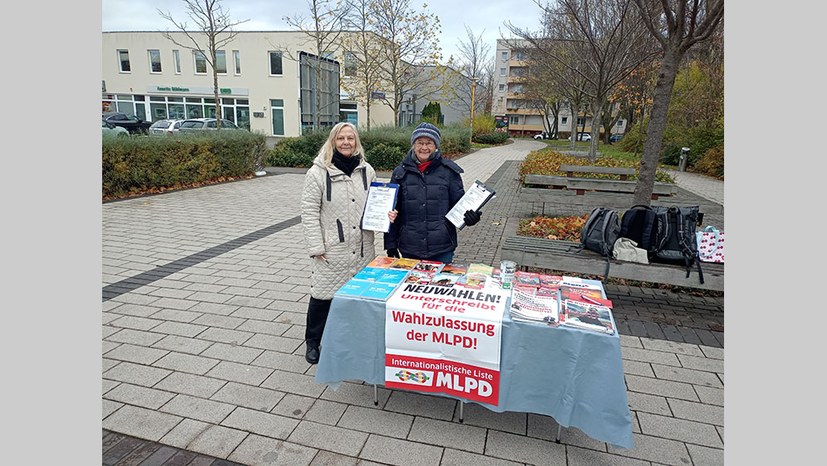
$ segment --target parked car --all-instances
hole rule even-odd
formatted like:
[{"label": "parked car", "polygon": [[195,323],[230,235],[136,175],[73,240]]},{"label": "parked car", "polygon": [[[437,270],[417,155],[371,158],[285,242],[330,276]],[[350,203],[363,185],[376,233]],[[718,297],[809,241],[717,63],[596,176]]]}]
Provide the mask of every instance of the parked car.
[{"label": "parked car", "polygon": [[612,134],[609,139],[609,142],[612,143],[618,142],[622,140],[623,139],[623,135],[621,134]]},{"label": "parked car", "polygon": [[102,136],[106,137],[113,136],[128,136],[129,132],[125,128],[118,126],[116,126],[103,120],[102,121]]},{"label": "parked car", "polygon": [[535,140],[543,140],[556,139],[556,136],[552,137],[550,133],[544,131],[540,133],[533,136],[534,141]]},{"label": "parked car", "polygon": [[163,119],[152,123],[152,124],[149,128],[149,136],[168,135],[172,135],[178,132],[181,125],[185,120],[181,119]]},{"label": "parked car", "polygon": [[102,119],[107,122],[116,126],[119,126],[127,129],[130,134],[146,134],[152,122],[143,120],[135,116],[120,112],[108,112],[102,114]]},{"label": "parked car", "polygon": [[591,140],[591,136],[590,133],[580,132],[577,135],[577,140],[580,141],[589,141]]},{"label": "parked car", "polygon": [[[181,132],[191,132],[203,130],[217,130],[218,128],[216,118],[195,118],[184,120],[181,124],[179,130]],[[231,121],[226,119],[221,119],[221,129],[227,129],[240,130],[241,128]]]}]

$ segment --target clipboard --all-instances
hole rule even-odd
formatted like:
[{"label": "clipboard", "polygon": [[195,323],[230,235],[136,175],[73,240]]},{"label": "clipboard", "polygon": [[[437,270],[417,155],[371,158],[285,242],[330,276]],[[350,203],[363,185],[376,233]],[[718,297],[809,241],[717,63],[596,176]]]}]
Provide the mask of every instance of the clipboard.
[{"label": "clipboard", "polygon": [[445,217],[460,230],[465,227],[464,214],[467,210],[472,210],[476,211],[480,209],[491,199],[495,196],[496,192],[487,186],[479,180],[475,180],[463,196],[452,208]]},{"label": "clipboard", "polygon": [[395,209],[398,193],[399,185],[394,183],[371,182],[369,188],[363,213],[361,224],[362,229],[386,233],[390,230],[390,221],[388,218],[388,212]]}]

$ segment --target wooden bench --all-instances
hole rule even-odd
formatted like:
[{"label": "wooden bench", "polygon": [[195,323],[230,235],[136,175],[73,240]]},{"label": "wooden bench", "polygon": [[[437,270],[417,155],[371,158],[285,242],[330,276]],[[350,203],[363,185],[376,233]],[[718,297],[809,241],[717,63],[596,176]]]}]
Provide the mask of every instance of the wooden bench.
[{"label": "wooden bench", "polygon": [[[506,237],[501,249],[501,259],[514,261],[522,268],[533,267],[552,270],[564,273],[574,273],[603,276],[606,269],[606,257],[589,250],[579,250],[579,243],[567,241],[521,236]],[[655,283],[659,283],[692,288],[724,291],[724,264],[719,264],[702,262],[701,267],[705,283],[700,283],[696,265],[692,266],[691,272],[687,279],[685,266],[656,263],[645,264],[633,262],[620,261],[612,259],[609,274],[609,278],[620,278]]]},{"label": "wooden bench", "polygon": [[[624,167],[607,167],[561,164],[560,171],[566,172],[566,176],[537,175],[531,174],[525,176],[524,184],[520,189],[519,198],[521,202],[541,203],[541,213],[545,213],[546,204],[582,207],[585,213],[596,207],[605,207],[623,211],[634,205],[634,192],[637,181],[629,181],[628,176],[636,174],[635,169]],[[678,187],[676,184],[655,182],[651,199],[656,200],[658,205],[677,206],[698,205],[706,214],[723,214],[723,206],[704,199]],[[578,173],[600,174],[617,176],[619,179],[587,178],[574,177]]]}]

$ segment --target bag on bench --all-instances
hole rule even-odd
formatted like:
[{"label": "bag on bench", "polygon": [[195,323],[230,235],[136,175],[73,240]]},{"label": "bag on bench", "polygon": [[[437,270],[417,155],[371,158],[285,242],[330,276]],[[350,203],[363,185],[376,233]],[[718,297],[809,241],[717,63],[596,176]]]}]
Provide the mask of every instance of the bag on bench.
[{"label": "bag on bench", "polygon": [[654,209],[647,205],[635,205],[625,211],[622,216],[621,223],[620,236],[626,238],[630,239],[636,243],[638,248],[646,250],[650,259],[656,252],[657,222],[657,217]]},{"label": "bag on bench", "polygon": [[580,250],[587,249],[599,253],[607,258],[607,263],[605,277],[608,278],[610,263],[610,259],[613,254],[613,247],[620,235],[620,218],[616,210],[600,207],[593,209],[581,231],[581,243]]},{"label": "bag on bench", "polygon": [[656,250],[652,260],[657,262],[685,264],[687,273],[685,277],[689,278],[692,264],[697,264],[700,284],[704,283],[703,276],[698,255],[698,249],[696,239],[696,228],[698,221],[699,206],[681,207],[669,207],[657,206],[653,208],[656,215],[657,233],[655,240]]}]

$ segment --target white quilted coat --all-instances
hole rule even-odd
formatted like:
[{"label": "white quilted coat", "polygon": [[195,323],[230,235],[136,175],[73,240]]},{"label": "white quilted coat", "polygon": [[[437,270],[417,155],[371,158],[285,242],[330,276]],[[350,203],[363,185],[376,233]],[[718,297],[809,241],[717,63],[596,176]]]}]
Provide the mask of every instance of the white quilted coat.
[{"label": "white quilted coat", "polygon": [[[325,166],[318,155],[306,175],[301,204],[302,223],[309,256],[325,254],[327,262],[312,257],[311,296],[317,299],[331,299],[336,291],[375,257],[374,232],[361,230],[361,221],[367,195],[367,186],[376,179],[374,168],[363,159],[349,177],[333,165]],[[328,200],[328,173],[329,179],[330,200]]]}]

